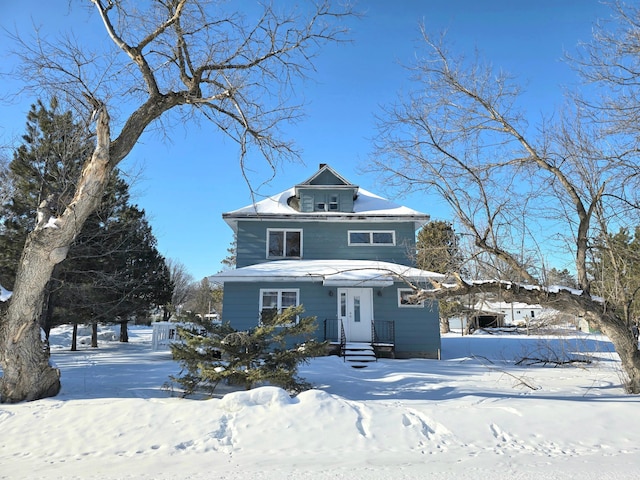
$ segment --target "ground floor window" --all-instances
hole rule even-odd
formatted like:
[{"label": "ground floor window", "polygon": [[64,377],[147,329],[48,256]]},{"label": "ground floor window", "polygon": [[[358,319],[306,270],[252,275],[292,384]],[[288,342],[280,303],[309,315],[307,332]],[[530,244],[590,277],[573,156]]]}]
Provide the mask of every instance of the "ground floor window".
[{"label": "ground floor window", "polygon": [[299,305],[299,289],[260,289],[260,302],[261,322],[263,323],[268,321],[268,319],[280,313],[287,308]]},{"label": "ground floor window", "polygon": [[405,289],[401,287],[398,291],[398,307],[424,307],[424,301],[416,302],[412,297],[417,293],[413,289],[407,288]]}]

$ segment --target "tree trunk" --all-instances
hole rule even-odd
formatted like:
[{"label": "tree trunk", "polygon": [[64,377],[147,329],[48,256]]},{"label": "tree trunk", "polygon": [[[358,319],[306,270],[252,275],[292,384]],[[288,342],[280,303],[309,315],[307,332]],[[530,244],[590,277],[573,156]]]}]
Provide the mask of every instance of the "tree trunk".
[{"label": "tree trunk", "polygon": [[48,209],[46,204],[41,205],[37,225],[27,238],[17,272],[13,292],[7,312],[0,320],[0,364],[4,374],[0,381],[0,402],[10,403],[34,400],[57,395],[60,389],[60,371],[49,364],[49,352],[41,336],[40,325],[47,286],[55,266],[65,259],[70,245],[87,218],[99,205],[111,170],[109,152],[110,139],[108,114],[103,107],[97,111],[96,133],[97,144],[92,156],[86,163],[72,200],[59,218],[40,216]]},{"label": "tree trunk", "polygon": [[120,323],[120,334],[119,341],[127,343],[129,339],[128,334],[128,322],[126,321]]},{"label": "tree trunk", "polygon": [[637,342],[633,333],[626,323],[625,319],[618,316],[604,314],[600,317],[587,314],[587,318],[595,323],[602,332],[609,338],[621,360],[623,370],[626,375],[626,379],[627,383],[625,387],[629,393],[636,394],[640,394],[640,353]]},{"label": "tree trunk", "polygon": [[450,325],[449,318],[441,318],[440,321],[440,333],[443,334],[450,333]]},{"label": "tree trunk", "polygon": [[92,348],[98,348],[98,326],[97,322],[93,323],[92,324],[91,345]]},{"label": "tree trunk", "polygon": [[77,351],[77,340],[78,324],[74,322],[73,326],[72,337],[71,347],[70,351]]},{"label": "tree trunk", "polygon": [[51,259],[53,251],[48,247],[47,230],[37,230],[29,235],[25,245],[8,310],[0,327],[0,361],[3,371],[3,376],[0,381],[0,401],[4,403],[12,403],[24,400],[28,401],[56,395],[60,389],[60,371],[49,364],[49,353],[45,342],[41,337],[40,321],[42,316],[46,285],[49,280],[54,264]]},{"label": "tree trunk", "polygon": [[[50,335],[50,331],[53,325],[53,314],[55,306],[54,305],[55,300],[54,297],[55,295],[52,290],[52,279],[47,284],[45,296],[44,309],[42,317],[41,326],[45,333],[46,338],[48,339]],[[54,266],[54,270],[51,275],[55,275],[56,268]]]}]

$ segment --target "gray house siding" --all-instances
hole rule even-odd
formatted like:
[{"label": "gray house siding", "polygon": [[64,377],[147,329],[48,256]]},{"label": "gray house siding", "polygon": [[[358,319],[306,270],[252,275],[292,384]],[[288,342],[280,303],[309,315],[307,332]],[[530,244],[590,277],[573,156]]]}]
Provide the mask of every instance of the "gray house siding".
[{"label": "gray house siding", "polygon": [[396,283],[392,286],[374,290],[374,312],[376,320],[393,320],[395,327],[395,358],[413,358],[417,357],[430,358],[438,358],[441,346],[439,327],[439,317],[437,303],[432,305],[426,304],[422,307],[398,307],[398,288],[407,288],[406,284]]},{"label": "gray house siding", "polygon": [[258,301],[259,289],[256,284],[246,283],[225,283],[224,290],[222,321],[231,323],[234,329],[242,331],[251,329],[257,326],[259,318],[259,299]]},{"label": "gray house siding", "polygon": [[[354,192],[352,188],[346,189],[324,188],[320,189],[316,188],[303,188],[299,187],[298,192],[300,199],[300,212],[326,211],[333,212],[344,212],[349,213],[353,212],[354,206]],[[319,208],[319,204],[323,204],[325,208]]]},{"label": "gray house siding", "polygon": [[[319,283],[304,282],[250,283],[236,282],[225,284],[223,321],[233,320],[233,327],[238,330],[248,330],[257,326],[259,318],[260,289],[299,289],[299,301],[304,307],[304,316],[315,316],[318,326],[316,333],[318,342],[324,340],[324,320],[335,321],[337,317],[338,301],[335,287],[326,287]],[[395,354],[397,358],[423,357],[428,358],[437,358],[440,351],[440,339],[437,307],[425,306],[421,308],[398,308],[397,289],[403,287],[400,282],[391,287],[373,288],[373,299],[374,317],[376,321],[393,321],[395,326]]]},{"label": "gray house siding", "polygon": [[[415,242],[415,231],[411,222],[378,223],[374,222],[332,222],[320,219],[316,222],[275,221],[270,220],[260,221],[239,221],[237,231],[237,253],[236,262],[238,268],[272,260],[267,258],[266,251],[267,232],[268,228],[283,229],[299,229],[303,231],[302,246],[302,258],[307,260],[324,259],[330,258],[335,259],[374,260],[385,261],[407,265],[411,265],[410,253]],[[348,232],[353,230],[362,231],[395,231],[395,245],[391,246],[383,245],[366,245],[348,246]]]},{"label": "gray house siding", "polygon": [[253,328],[258,324],[259,316],[260,294],[261,289],[299,289],[299,303],[303,305],[305,309],[304,316],[317,316],[320,331],[325,318],[336,318],[337,306],[335,300],[327,302],[329,298],[329,289],[319,283],[301,282],[253,282],[249,283],[235,282],[225,284],[224,293],[224,301],[223,322],[227,319],[233,319],[233,327],[239,330],[247,330]]}]

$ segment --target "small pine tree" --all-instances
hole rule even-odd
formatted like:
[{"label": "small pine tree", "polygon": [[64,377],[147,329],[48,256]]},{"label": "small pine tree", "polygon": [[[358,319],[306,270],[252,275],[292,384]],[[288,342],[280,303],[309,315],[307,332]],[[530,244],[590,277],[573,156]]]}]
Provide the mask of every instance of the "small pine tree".
[{"label": "small pine tree", "polygon": [[180,334],[185,343],[174,343],[171,348],[174,358],[181,364],[182,370],[178,376],[172,376],[171,379],[182,387],[186,396],[198,391],[211,395],[221,382],[231,385],[237,385],[247,389],[266,384],[278,386],[294,394],[310,388],[309,384],[298,376],[298,367],[313,357],[324,353],[326,345],[310,338],[317,327],[314,317],[305,317],[295,321],[303,311],[302,306],[288,308],[281,313],[273,312],[263,312],[261,324],[249,331],[236,331],[227,324],[216,324],[206,321],[199,322],[205,333],[196,329],[180,329]]}]

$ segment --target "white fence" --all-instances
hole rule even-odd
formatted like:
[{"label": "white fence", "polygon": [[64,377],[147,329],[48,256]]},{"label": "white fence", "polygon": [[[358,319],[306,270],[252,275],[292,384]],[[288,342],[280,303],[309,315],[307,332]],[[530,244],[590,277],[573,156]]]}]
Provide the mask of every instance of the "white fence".
[{"label": "white fence", "polygon": [[169,348],[172,342],[181,342],[182,340],[178,332],[178,328],[188,328],[188,329],[200,331],[201,334],[206,334],[206,331],[200,327],[192,323],[172,322],[153,322],[152,345],[153,350],[159,350],[162,348]]},{"label": "white fence", "polygon": [[178,334],[178,327],[184,326],[183,324],[172,322],[153,322],[152,346],[153,350],[158,350],[161,348],[168,348],[171,343],[181,340]]}]

